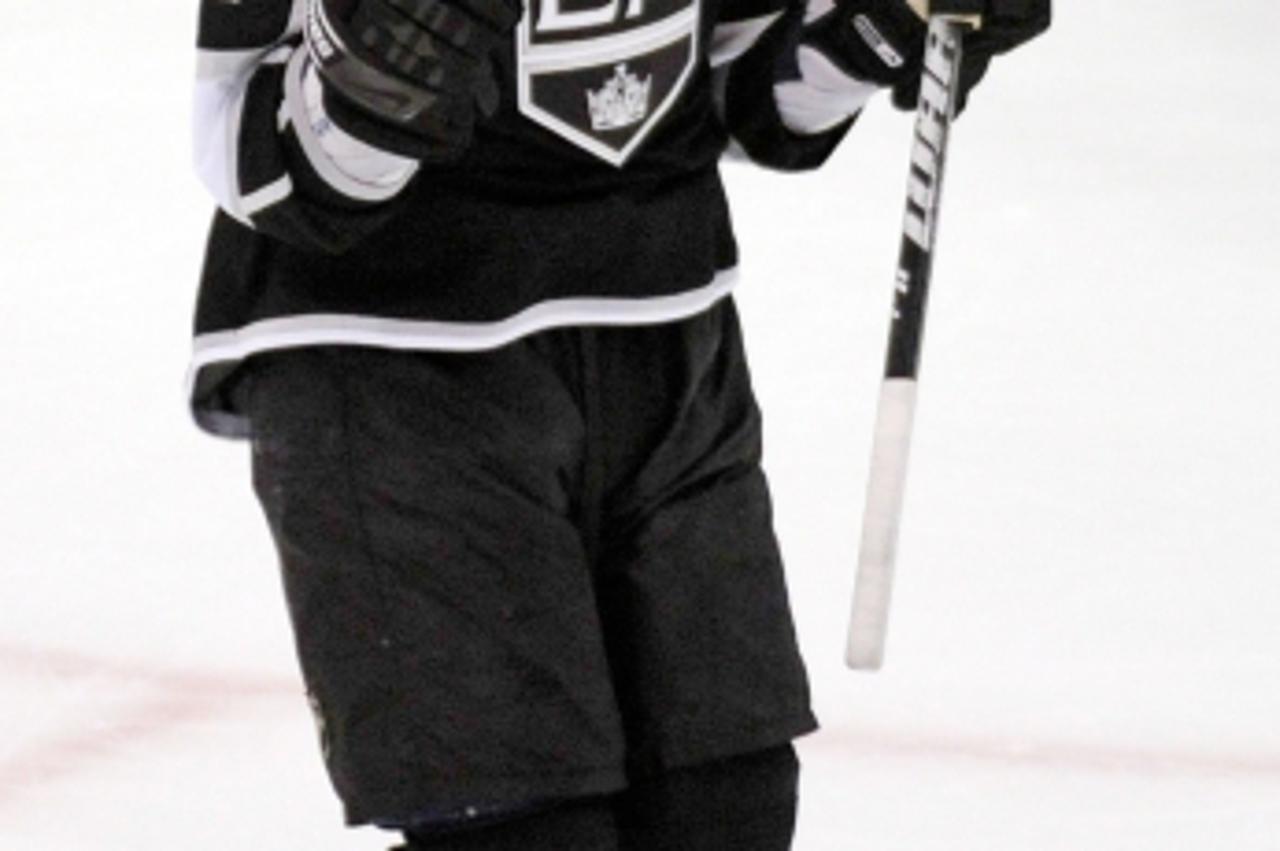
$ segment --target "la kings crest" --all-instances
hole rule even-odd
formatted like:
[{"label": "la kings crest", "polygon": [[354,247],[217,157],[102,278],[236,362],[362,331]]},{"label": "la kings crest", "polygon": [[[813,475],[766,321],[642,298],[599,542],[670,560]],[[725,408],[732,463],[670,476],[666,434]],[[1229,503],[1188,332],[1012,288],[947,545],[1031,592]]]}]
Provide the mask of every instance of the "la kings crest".
[{"label": "la kings crest", "polygon": [[693,71],[698,51],[699,0],[530,0],[518,28],[516,68],[520,111],[527,117],[579,147],[616,166],[622,166],[640,146],[679,97]]}]

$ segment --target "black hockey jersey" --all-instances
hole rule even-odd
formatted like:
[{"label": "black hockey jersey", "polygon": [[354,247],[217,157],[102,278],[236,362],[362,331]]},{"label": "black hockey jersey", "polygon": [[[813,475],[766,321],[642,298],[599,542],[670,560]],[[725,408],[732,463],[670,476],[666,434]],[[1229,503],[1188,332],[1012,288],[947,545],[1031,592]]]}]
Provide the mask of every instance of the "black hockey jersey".
[{"label": "black hockey jersey", "polygon": [[833,149],[849,123],[806,137],[786,131],[772,95],[777,67],[793,44],[805,10],[790,0],[528,0],[524,16],[498,65],[503,100],[497,116],[480,124],[464,158],[448,165],[419,164],[408,179],[390,184],[360,182],[332,167],[306,118],[302,78],[308,59],[300,37],[307,0],[201,0],[195,120],[197,169],[219,202],[208,243],[197,306],[189,394],[198,424],[214,433],[240,437],[246,430],[226,391],[227,379],[248,356],[282,347],[341,344],[463,351],[495,347],[541,329],[576,324],[628,324],[670,321],[698,313],[730,291],[737,255],[717,162],[733,137],[754,158],[785,169],[817,166]]}]

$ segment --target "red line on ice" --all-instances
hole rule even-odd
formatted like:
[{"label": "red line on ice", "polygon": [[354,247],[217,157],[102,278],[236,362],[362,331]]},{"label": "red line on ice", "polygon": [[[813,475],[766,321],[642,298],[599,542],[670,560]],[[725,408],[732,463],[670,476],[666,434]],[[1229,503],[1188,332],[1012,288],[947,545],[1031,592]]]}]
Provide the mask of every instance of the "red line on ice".
[{"label": "red line on ice", "polygon": [[897,731],[845,728],[819,732],[812,743],[820,754],[823,745],[837,748],[847,756],[852,750],[860,757],[884,757],[926,759],[960,759],[999,765],[1044,770],[1123,773],[1157,776],[1219,776],[1280,781],[1280,754],[1198,750],[1174,747],[1128,747],[1117,745],[1045,741],[1026,738],[941,734],[912,734],[906,731]]},{"label": "red line on ice", "polygon": [[140,702],[115,718],[104,720],[98,716],[86,723],[77,731],[60,734],[9,757],[0,766],[0,808],[11,803],[30,787],[55,781],[85,771],[94,764],[125,759],[130,748],[142,740],[167,731],[183,723],[219,714],[224,708],[204,699],[174,695],[163,695]]},{"label": "red line on ice", "polygon": [[300,687],[283,678],[252,677],[240,674],[173,669],[144,663],[104,659],[73,651],[34,648],[0,642],[0,671],[7,670],[71,678],[103,677],[129,683],[141,683],[188,692],[204,692],[221,696],[258,697],[297,696]]},{"label": "red line on ice", "polygon": [[237,674],[173,669],[139,663],[108,660],[70,651],[41,649],[0,643],[0,671],[68,680],[98,679],[144,688],[148,692],[107,718],[100,713],[79,717],[64,730],[15,752],[0,762],[0,807],[9,803],[30,786],[52,782],[86,770],[96,764],[124,759],[140,741],[168,732],[180,725],[225,714],[253,699],[300,698],[301,686],[283,678],[254,677]]}]

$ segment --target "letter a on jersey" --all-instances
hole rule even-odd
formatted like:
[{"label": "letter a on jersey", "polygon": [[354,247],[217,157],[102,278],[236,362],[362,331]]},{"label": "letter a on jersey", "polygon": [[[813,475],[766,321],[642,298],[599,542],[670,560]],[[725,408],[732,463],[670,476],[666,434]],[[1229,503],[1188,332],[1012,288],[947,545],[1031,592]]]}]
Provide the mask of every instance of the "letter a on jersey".
[{"label": "letter a on jersey", "polygon": [[676,101],[691,74],[697,53],[699,0],[528,0],[528,9],[519,26],[517,60],[520,110],[525,116],[585,150],[619,167],[626,162]]}]

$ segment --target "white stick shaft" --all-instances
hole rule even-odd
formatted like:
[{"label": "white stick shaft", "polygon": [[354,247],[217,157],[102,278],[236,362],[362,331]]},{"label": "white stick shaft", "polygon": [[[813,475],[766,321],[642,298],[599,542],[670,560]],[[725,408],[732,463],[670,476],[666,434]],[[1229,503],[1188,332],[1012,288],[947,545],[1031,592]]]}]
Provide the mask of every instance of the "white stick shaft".
[{"label": "white stick shaft", "polygon": [[[947,146],[959,93],[965,23],[948,16],[934,14],[929,23],[913,142],[903,229],[885,371],[877,417],[854,600],[846,651],[846,663],[855,670],[877,670],[882,666],[916,393],[916,386]],[[948,8],[972,4],[947,3]]]},{"label": "white stick shaft", "polygon": [[878,670],[883,661],[900,519],[905,489],[907,463],[916,401],[916,380],[904,378],[890,378],[883,382],[878,406],[871,463],[862,529],[862,539],[846,653],[848,667],[859,670]]}]

